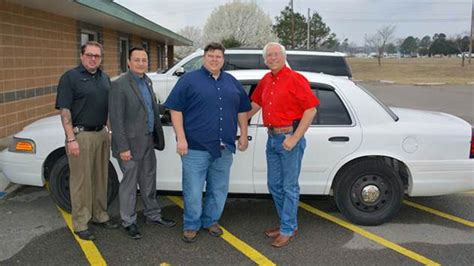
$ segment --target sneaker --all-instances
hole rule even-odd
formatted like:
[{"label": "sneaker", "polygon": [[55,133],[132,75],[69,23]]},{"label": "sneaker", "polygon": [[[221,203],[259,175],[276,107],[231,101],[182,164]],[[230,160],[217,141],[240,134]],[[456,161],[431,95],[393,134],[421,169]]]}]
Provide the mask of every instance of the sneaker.
[{"label": "sneaker", "polygon": [[214,224],[207,228],[208,232],[211,236],[218,237],[220,237],[223,233],[223,231],[217,223]]},{"label": "sneaker", "polygon": [[197,239],[198,231],[190,230],[185,230],[184,229],[183,236],[182,240],[187,243],[192,243],[196,242]]}]

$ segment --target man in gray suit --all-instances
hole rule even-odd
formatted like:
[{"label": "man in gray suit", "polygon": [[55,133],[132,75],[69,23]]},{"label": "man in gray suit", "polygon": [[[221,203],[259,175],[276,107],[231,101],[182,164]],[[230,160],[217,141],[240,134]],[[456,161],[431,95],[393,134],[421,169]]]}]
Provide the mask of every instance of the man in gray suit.
[{"label": "man in gray suit", "polygon": [[151,80],[145,74],[148,67],[148,57],[145,49],[136,47],[130,50],[128,60],[129,71],[113,82],[110,93],[109,106],[110,120],[112,131],[112,148],[113,156],[117,158],[123,174],[119,189],[120,211],[123,226],[130,237],[137,240],[142,237],[138,229],[136,221],[136,191],[138,182],[145,209],[146,223],[171,227],[175,225],[174,221],[163,218],[156,196],[156,159],[154,149],[163,150],[164,146],[164,140],[163,131],[160,119],[160,109],[153,91]]}]

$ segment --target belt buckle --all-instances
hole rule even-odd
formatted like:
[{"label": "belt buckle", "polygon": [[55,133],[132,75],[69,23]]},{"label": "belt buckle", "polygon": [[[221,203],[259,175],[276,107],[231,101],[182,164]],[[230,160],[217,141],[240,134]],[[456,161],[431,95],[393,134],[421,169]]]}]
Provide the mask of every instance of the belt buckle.
[{"label": "belt buckle", "polygon": [[77,126],[73,128],[73,133],[76,134],[77,134],[83,131],[84,129],[84,128],[80,126]]}]

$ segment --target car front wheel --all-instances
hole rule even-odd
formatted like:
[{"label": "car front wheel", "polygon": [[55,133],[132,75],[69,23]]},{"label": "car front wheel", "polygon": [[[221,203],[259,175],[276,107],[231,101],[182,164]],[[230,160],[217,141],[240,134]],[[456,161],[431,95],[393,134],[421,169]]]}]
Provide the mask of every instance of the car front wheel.
[{"label": "car front wheel", "polygon": [[[70,174],[67,155],[63,155],[55,162],[52,168],[51,173],[49,177],[49,183],[48,187],[52,198],[55,203],[62,209],[68,212],[71,212],[71,205],[69,185],[69,174]],[[109,161],[108,169],[109,173],[108,178],[107,199],[109,204],[114,200],[118,193],[119,185],[118,178],[113,166]]]},{"label": "car front wheel", "polygon": [[341,213],[351,221],[357,224],[364,225],[378,225],[389,221],[400,209],[403,198],[403,184],[400,178],[393,169],[382,160],[378,159],[370,159],[357,162],[343,170],[336,178],[334,189],[334,195],[336,203]]}]

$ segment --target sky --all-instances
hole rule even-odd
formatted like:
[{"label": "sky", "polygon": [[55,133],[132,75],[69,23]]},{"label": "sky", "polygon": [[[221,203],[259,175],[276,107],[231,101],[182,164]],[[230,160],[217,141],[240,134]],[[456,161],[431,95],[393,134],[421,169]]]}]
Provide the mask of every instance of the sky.
[{"label": "sky", "polygon": [[[445,33],[448,37],[460,34],[469,35],[471,28],[471,16],[473,7],[472,0],[356,0],[293,0],[294,10],[306,16],[309,7],[312,12],[318,12],[326,24],[341,42],[346,38],[358,45],[363,45],[365,37],[374,35],[378,29],[388,25],[396,25],[396,30],[394,34],[395,39],[403,39],[409,36],[421,38],[426,35],[432,36],[436,33]],[[196,26],[202,28],[213,9],[233,0],[115,0],[115,2],[156,23],[175,32],[187,26]],[[289,0],[253,0],[275,21],[274,17],[279,15],[282,10],[289,4]]]}]

